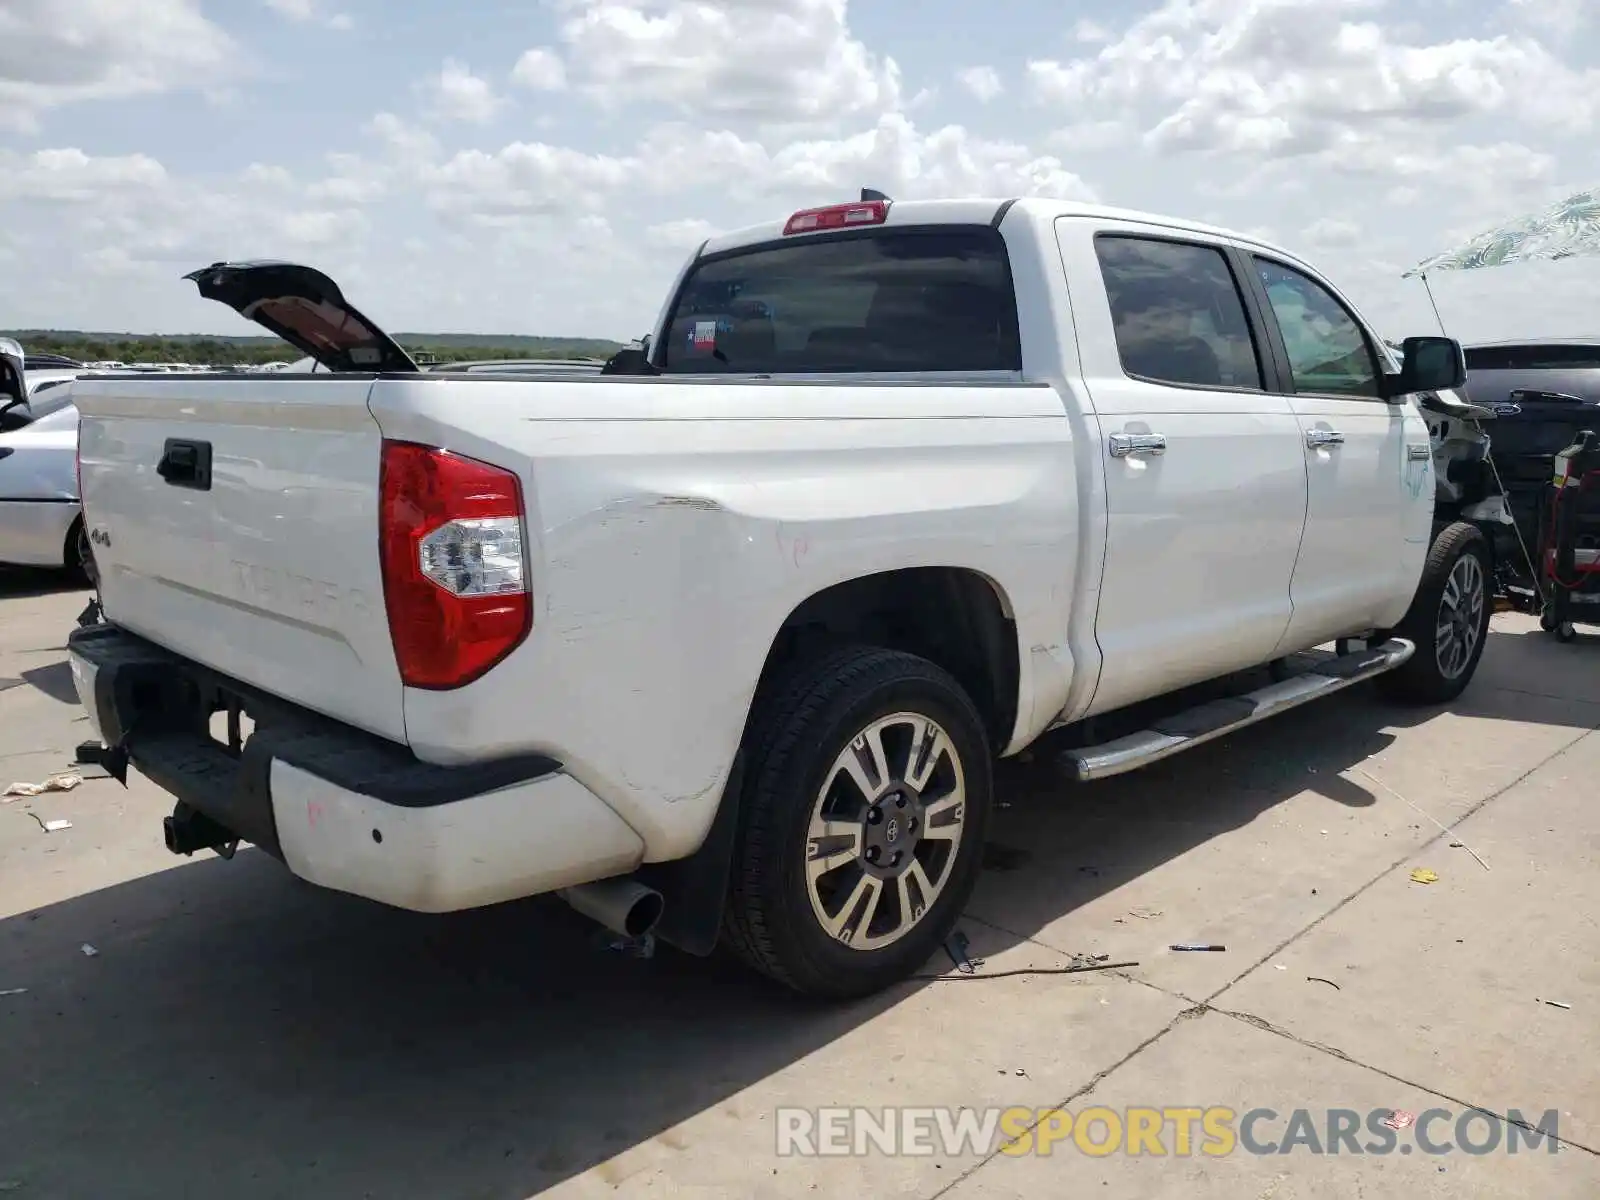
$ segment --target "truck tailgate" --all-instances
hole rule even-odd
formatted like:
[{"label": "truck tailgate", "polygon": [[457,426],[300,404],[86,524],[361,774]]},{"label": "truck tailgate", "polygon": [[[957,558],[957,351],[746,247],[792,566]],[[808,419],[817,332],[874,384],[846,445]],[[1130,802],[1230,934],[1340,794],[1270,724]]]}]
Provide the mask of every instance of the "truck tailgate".
[{"label": "truck tailgate", "polygon": [[378,536],[381,433],[366,404],[372,378],[309,375],[105,379],[76,383],[84,509],[107,619],[173,651],[276,695],[390,739],[404,742],[403,692],[386,621]]}]

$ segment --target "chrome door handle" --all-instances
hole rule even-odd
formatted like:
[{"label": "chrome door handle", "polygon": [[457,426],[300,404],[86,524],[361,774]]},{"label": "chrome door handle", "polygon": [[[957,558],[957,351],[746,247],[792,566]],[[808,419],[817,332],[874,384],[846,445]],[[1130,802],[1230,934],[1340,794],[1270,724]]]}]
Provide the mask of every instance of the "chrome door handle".
[{"label": "chrome door handle", "polygon": [[1115,433],[1109,436],[1109,446],[1111,457],[1118,458],[1147,455],[1158,456],[1166,452],[1166,438],[1160,434],[1137,434]]},{"label": "chrome door handle", "polygon": [[1343,433],[1331,430],[1312,429],[1307,431],[1305,436],[1307,447],[1316,448],[1335,445],[1341,445],[1346,441]]}]

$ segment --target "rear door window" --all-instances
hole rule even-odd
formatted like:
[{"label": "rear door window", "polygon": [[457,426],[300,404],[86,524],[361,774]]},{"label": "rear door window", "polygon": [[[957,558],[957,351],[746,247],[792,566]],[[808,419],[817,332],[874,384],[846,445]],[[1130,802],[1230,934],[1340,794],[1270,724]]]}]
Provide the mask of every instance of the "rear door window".
[{"label": "rear door window", "polygon": [[1113,318],[1117,345],[1124,372],[1132,378],[1184,387],[1262,390],[1262,371],[1238,283],[1223,252],[1216,247],[1118,234],[1101,234],[1095,244]]},{"label": "rear door window", "polygon": [[890,373],[1020,371],[1021,365],[1015,298],[1004,240],[990,227],[949,225],[814,236],[713,256],[695,266],[678,295],[657,362],[666,373]]}]

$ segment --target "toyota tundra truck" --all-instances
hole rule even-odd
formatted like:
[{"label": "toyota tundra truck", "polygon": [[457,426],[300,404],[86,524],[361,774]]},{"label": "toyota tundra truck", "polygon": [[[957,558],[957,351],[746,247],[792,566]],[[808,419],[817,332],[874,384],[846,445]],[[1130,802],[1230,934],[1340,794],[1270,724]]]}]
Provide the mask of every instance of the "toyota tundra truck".
[{"label": "toyota tundra truck", "polygon": [[424,371],[321,272],[288,263],[218,263],[188,275],[201,292],[292,343],[321,371],[79,381],[81,493],[105,621],[69,638],[75,684],[115,774],[134,766],[175,798],[164,838],[179,855],[254,844],[304,881],[405,909],[442,913],[552,892],[608,928],[704,955],[721,945],[782,984],[823,999],[866,995],[916,972],[950,934],[979,873],[996,757],[1015,756],[1053,730],[1067,785],[1124,773],[1366,680],[1412,703],[1447,703],[1474,675],[1490,617],[1488,548],[1471,523],[1435,521],[1434,459],[1417,397],[1462,384],[1462,349],[1445,337],[1408,338],[1398,357],[1312,265],[1264,241],[1180,220],[1040,199],[895,202],[875,195],[708,239],[676,277],[650,337],[596,374]]}]

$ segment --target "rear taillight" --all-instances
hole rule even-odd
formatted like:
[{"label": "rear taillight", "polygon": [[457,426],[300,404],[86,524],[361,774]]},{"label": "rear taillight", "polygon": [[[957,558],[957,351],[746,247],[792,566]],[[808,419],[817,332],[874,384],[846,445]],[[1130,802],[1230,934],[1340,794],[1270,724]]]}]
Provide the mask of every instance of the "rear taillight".
[{"label": "rear taillight", "polygon": [[454,689],[481,677],[525,639],[533,621],[524,552],[524,509],[519,478],[512,472],[440,449],[412,443],[384,441],[380,477],[380,545],[386,606],[392,641],[402,679],[407,686],[429,689]]}]

